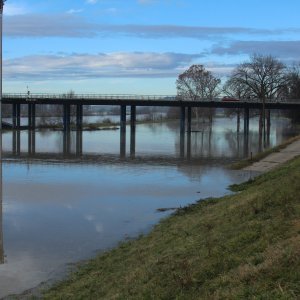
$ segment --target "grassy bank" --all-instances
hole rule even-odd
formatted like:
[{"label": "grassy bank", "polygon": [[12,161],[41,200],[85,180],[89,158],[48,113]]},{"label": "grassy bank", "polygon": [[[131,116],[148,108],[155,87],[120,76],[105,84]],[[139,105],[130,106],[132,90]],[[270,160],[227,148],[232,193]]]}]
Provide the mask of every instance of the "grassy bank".
[{"label": "grassy bank", "polygon": [[239,161],[235,163],[231,166],[231,169],[237,170],[242,169],[252,164],[261,160],[269,155],[273,153],[278,152],[283,149],[287,147],[287,146],[295,141],[300,139],[300,136],[298,136],[290,138],[283,143],[279,145],[272,148],[270,148],[264,151],[257,154],[252,157]]},{"label": "grassy bank", "polygon": [[84,264],[65,281],[44,293],[45,299],[247,299],[297,299],[300,295],[300,157],[284,166],[244,184],[232,187],[240,193],[218,199],[210,199],[182,209],[156,226],[151,233],[136,240],[123,243],[118,247]]}]

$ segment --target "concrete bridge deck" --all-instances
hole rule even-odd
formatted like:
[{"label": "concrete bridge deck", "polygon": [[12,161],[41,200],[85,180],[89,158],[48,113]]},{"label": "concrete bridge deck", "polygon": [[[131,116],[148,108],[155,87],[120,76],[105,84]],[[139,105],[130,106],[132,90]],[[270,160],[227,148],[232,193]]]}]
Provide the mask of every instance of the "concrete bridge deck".
[{"label": "concrete bridge deck", "polygon": [[[127,94],[123,95],[119,94],[76,94],[72,95],[62,94],[49,94],[39,93],[33,94],[8,93],[3,94],[2,101],[3,104],[56,104],[83,105],[109,105],[142,106],[154,106],[177,107],[203,107],[226,108],[243,108],[258,109],[262,108],[262,102],[257,99],[241,99],[238,101],[222,101],[222,98],[206,99],[199,99],[199,101],[185,100],[179,96],[173,95],[143,95]],[[270,99],[266,101],[265,105],[267,109],[300,109],[300,99],[286,100],[288,99]]]}]

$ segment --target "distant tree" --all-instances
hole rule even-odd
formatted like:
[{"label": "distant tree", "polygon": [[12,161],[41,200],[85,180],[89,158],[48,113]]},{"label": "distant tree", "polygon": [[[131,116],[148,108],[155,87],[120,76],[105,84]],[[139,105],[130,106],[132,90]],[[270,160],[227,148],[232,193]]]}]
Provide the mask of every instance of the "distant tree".
[{"label": "distant tree", "polygon": [[286,90],[287,94],[287,97],[290,99],[296,99],[300,101],[300,64],[296,64],[298,65],[294,65],[288,72],[288,82]]},{"label": "distant tree", "polygon": [[235,78],[232,77],[228,79],[223,86],[223,93],[228,96],[231,97],[239,99],[248,99],[254,96],[250,88],[246,85]]},{"label": "distant tree", "polygon": [[207,99],[211,100],[219,95],[220,91],[218,90],[218,86],[221,81],[217,77],[213,76],[211,72],[206,70],[203,65],[192,65],[190,68],[181,74],[179,76],[176,82],[177,90],[177,95],[181,97],[185,100],[192,100],[194,101]]},{"label": "distant tree", "polygon": [[287,77],[286,66],[281,62],[277,59],[271,56],[267,56],[255,54],[251,57],[249,62],[245,62],[237,66],[234,70],[229,80],[238,88],[242,87],[245,89],[245,93],[257,98],[263,102],[268,99],[271,99],[275,97],[279,97],[281,89],[287,84]]},{"label": "distant tree", "polygon": [[[212,100],[220,94],[218,87],[221,81],[220,79],[215,77],[211,72],[206,70],[203,65],[192,65],[190,68],[181,74],[179,76],[176,82],[177,90],[177,94],[180,99],[185,100],[199,101],[208,100]],[[209,116],[210,122],[212,119],[213,109],[199,109],[195,108],[194,112],[198,121],[201,113],[205,116]]]}]

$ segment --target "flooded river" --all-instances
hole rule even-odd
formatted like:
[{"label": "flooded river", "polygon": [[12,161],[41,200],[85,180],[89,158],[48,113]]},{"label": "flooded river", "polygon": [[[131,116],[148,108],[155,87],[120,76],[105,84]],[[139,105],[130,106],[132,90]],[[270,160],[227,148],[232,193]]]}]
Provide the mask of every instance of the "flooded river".
[{"label": "flooded river", "polygon": [[[257,120],[251,120],[250,133],[246,145],[242,130],[237,132],[236,120],[218,117],[214,120],[212,126],[208,124],[193,124],[193,131],[190,136],[180,137],[179,121],[150,124],[137,124],[134,142],[130,137],[130,128],[128,127],[124,150],[120,149],[120,130],[84,131],[80,136],[74,131],[67,138],[62,131],[36,131],[34,135],[34,146],[27,130],[17,132],[7,131],[3,132],[2,167],[2,197],[0,221],[1,234],[3,241],[0,245],[0,297],[15,293],[19,293],[36,286],[43,281],[57,277],[68,265],[93,256],[98,252],[115,246],[119,242],[148,232],[160,219],[169,215],[172,211],[158,212],[158,208],[171,208],[183,206],[208,197],[217,197],[230,193],[227,188],[230,184],[247,180],[252,174],[225,169],[227,165],[252,153],[260,151]],[[278,118],[274,116],[268,141],[269,146],[273,146],[298,133],[291,122],[285,118]]]}]

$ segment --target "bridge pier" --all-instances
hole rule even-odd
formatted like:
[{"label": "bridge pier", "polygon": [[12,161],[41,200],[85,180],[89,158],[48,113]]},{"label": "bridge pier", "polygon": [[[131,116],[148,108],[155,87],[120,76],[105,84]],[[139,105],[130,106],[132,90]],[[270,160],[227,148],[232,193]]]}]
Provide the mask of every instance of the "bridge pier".
[{"label": "bridge pier", "polygon": [[247,135],[249,134],[249,109],[247,106],[244,110],[244,134],[248,134]]},{"label": "bridge pier", "polygon": [[14,103],[12,107],[13,113],[12,111],[13,116],[12,121],[14,130],[15,129],[19,129],[21,125],[21,119],[20,121],[21,113],[21,104],[17,103]]},{"label": "bridge pier", "polygon": [[36,113],[36,107],[34,103],[29,103],[28,106],[28,128],[31,129],[35,129],[36,121],[35,123]]},{"label": "bridge pier", "polygon": [[28,130],[28,154],[35,154],[35,130]]},{"label": "bridge pier", "polygon": [[184,106],[183,106],[181,107],[180,108],[180,132],[184,134],[185,133],[185,129],[186,115],[186,110]]},{"label": "bridge pier", "polygon": [[76,133],[76,155],[81,156],[82,154],[83,145],[82,147],[83,140],[82,137],[83,132],[82,134],[82,130],[77,130]]},{"label": "bridge pier", "polygon": [[19,155],[21,151],[21,143],[20,138],[21,140],[20,130],[13,130],[12,133],[12,151],[14,155]]},{"label": "bridge pier", "polygon": [[187,132],[190,133],[191,133],[192,121],[192,109],[189,105],[189,107],[187,107]]},{"label": "bridge pier", "polygon": [[71,138],[70,131],[68,130],[64,130],[63,135],[63,154],[66,155],[70,154],[71,144]]},{"label": "bridge pier", "polygon": [[187,160],[190,160],[191,158],[191,131],[187,133]]},{"label": "bridge pier", "polygon": [[82,130],[83,120],[83,105],[81,104],[77,104],[76,107],[76,129],[78,130]]},{"label": "bridge pier", "polygon": [[71,105],[69,104],[63,104],[63,127],[64,131],[69,131],[70,129],[70,121]]},{"label": "bridge pier", "polygon": [[126,105],[121,105],[120,110],[120,155],[123,159],[126,155]]},{"label": "bridge pier", "polygon": [[136,106],[132,105],[131,108],[131,113],[130,130],[131,128],[130,135],[130,154],[131,158],[134,158],[135,156],[136,137]]}]

